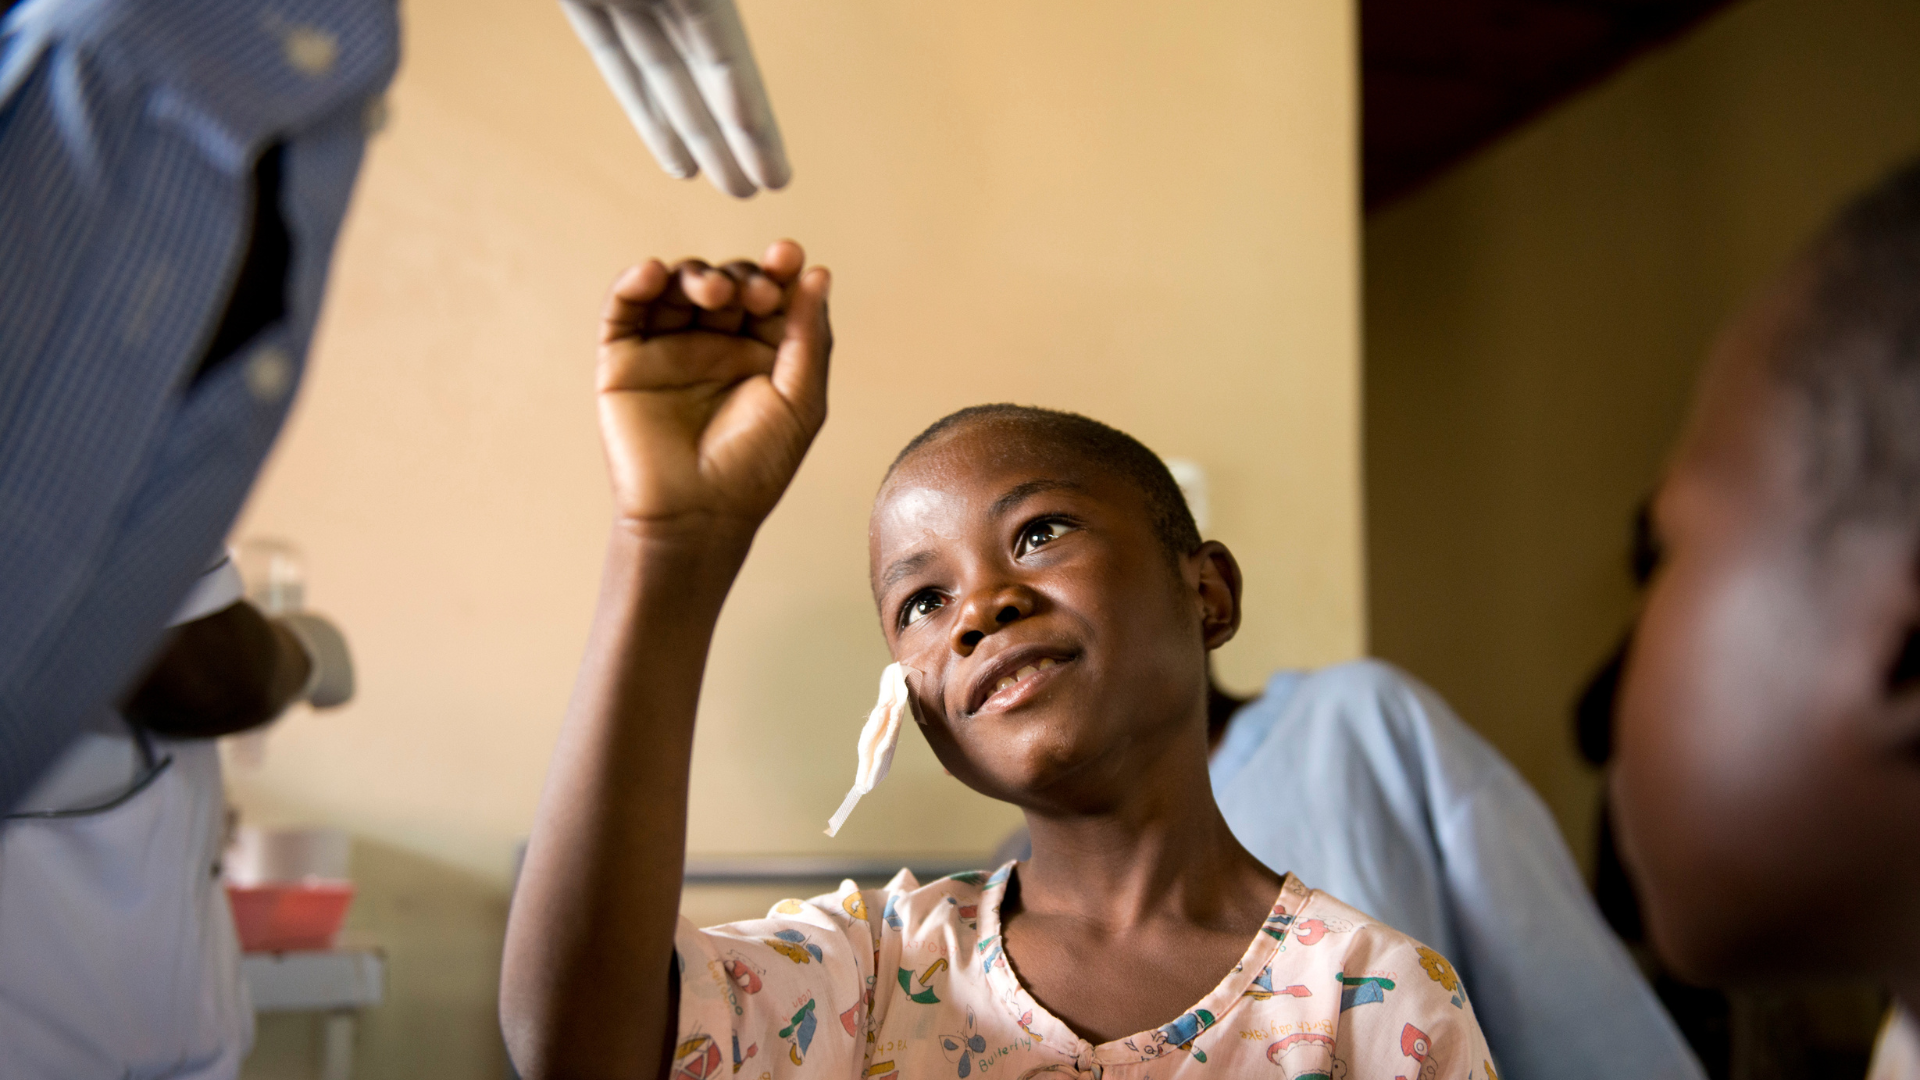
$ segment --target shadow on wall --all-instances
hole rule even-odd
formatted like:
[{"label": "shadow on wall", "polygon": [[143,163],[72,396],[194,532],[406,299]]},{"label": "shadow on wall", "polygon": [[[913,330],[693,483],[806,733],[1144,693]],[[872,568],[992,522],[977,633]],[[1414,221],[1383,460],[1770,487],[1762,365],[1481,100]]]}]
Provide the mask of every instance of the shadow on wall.
[{"label": "shadow on wall", "polygon": [[[388,844],[355,838],[349,869],[358,889],[343,932],[344,941],[379,945],[389,960],[386,999],[382,1005],[361,1015],[351,1074],[357,1080],[497,1080],[510,1075],[498,1029],[496,998],[509,895],[498,883]],[[322,1027],[318,1014],[274,1014],[260,1018],[254,1050],[242,1071],[243,1080],[309,1080],[317,1075]]]}]

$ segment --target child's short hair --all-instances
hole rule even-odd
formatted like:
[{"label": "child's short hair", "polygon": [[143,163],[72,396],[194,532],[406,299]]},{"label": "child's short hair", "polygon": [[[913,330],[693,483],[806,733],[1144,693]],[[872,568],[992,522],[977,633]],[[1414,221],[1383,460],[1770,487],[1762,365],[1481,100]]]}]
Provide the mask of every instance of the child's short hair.
[{"label": "child's short hair", "polygon": [[977,421],[1008,426],[1041,444],[1066,450],[1122,477],[1135,486],[1145,498],[1152,529],[1171,559],[1177,560],[1196,551],[1203,541],[1183,494],[1163,461],[1136,438],[1107,425],[1077,413],[1005,403],[970,406],[940,418],[909,442],[888,467],[889,478],[909,456],[950,430]]},{"label": "child's short hair", "polygon": [[1865,518],[1888,518],[1920,524],[1920,159],[1907,164],[1848,205],[1822,232],[1802,260],[1807,279],[1787,331],[1774,343],[1771,370],[1804,403],[1809,421],[1805,448],[1809,487],[1822,504],[1828,523]]}]

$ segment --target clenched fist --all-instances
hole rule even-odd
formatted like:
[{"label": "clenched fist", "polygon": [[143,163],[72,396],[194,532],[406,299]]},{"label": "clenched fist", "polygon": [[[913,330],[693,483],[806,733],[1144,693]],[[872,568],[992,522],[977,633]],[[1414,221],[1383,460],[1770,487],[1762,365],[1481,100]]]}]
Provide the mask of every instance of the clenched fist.
[{"label": "clenched fist", "polygon": [[716,533],[749,537],[781,497],[824,419],[831,336],[826,304],[831,278],[824,266],[804,270],[805,252],[791,240],[770,245],[759,264],[739,260],[717,268],[692,259],[669,268],[656,259],[630,269],[615,282],[606,306],[597,369],[598,411],[620,525],[652,538],[697,540]]}]

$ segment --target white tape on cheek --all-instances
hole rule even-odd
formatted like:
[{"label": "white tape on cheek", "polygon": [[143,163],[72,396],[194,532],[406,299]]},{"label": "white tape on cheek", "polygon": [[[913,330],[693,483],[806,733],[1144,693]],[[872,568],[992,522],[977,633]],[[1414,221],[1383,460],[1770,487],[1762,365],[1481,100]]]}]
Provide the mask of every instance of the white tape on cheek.
[{"label": "white tape on cheek", "polygon": [[888,773],[901,731],[903,717],[910,709],[910,695],[902,666],[897,662],[887,666],[881,675],[878,700],[860,734],[855,782],[838,810],[833,814],[825,831],[828,836],[835,836],[863,795],[871,792]]}]

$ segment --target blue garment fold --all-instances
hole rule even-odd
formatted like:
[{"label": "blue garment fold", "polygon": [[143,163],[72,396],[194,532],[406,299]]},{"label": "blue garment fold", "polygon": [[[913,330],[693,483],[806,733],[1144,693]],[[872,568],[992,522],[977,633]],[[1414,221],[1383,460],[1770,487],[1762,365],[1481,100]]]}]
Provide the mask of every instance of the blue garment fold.
[{"label": "blue garment fold", "polygon": [[[151,654],[167,616],[218,549],[286,415],[302,371],[336,237],[362,156],[368,109],[390,79],[398,56],[398,14],[389,0],[28,0],[0,21],[0,807],[11,807],[81,725],[100,715]],[[255,158],[273,143],[283,145],[280,210],[291,238],[284,315],[197,382],[192,377],[220,319],[249,243]]]}]

